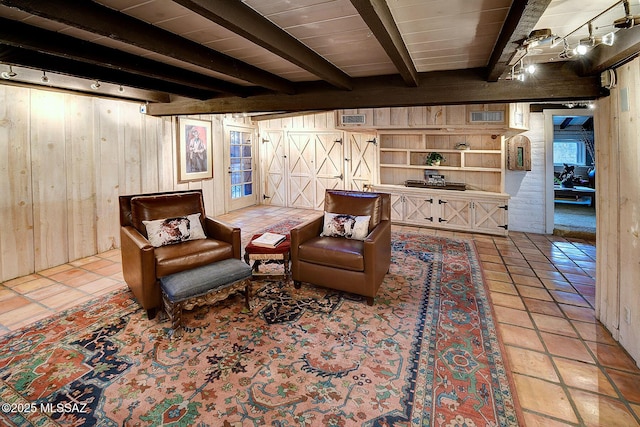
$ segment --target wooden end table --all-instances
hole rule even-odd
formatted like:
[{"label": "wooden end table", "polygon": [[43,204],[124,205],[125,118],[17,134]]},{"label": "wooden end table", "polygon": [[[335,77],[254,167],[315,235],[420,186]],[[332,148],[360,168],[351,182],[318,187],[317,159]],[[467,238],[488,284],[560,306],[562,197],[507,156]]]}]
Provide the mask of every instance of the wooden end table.
[{"label": "wooden end table", "polygon": [[[289,233],[286,236],[286,240],[274,248],[269,248],[253,245],[253,240],[261,236],[261,234],[257,234],[252,237],[250,242],[245,248],[244,261],[253,268],[253,278],[262,277],[284,278],[286,281],[290,276],[290,270],[289,266],[290,262],[290,250],[291,242]],[[276,275],[269,273],[259,273],[259,264],[268,262],[269,261],[282,262],[284,270],[283,275]]]}]

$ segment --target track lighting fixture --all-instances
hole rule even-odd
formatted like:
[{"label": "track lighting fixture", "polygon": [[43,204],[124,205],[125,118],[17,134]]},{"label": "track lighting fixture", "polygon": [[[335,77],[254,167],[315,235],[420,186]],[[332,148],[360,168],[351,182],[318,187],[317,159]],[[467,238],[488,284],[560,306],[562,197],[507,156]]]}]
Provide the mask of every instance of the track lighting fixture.
[{"label": "track lighting fixture", "polygon": [[49,80],[48,76],[47,76],[45,71],[43,69],[43,74],[41,78],[42,83],[48,83],[49,81]]},{"label": "track lighting fixture", "polygon": [[527,75],[533,75],[536,71],[537,67],[533,63],[526,66],[524,64],[524,55],[519,61],[519,62],[512,67],[510,75],[510,80],[526,81]]},{"label": "track lighting fixture", "polygon": [[[582,55],[586,53],[588,49],[596,46],[602,44],[609,46],[613,46],[615,39],[615,33],[613,32],[608,33],[602,36],[595,36],[593,33],[593,22],[588,22],[589,37],[581,39],[577,48],[579,49],[578,54]],[[584,46],[584,48],[580,48],[580,46]]]},{"label": "track lighting fixture", "polygon": [[1,73],[0,72],[0,76],[4,79],[8,79],[7,80],[17,76],[17,73],[14,72],[11,65],[9,67],[9,72],[5,71]]},{"label": "track lighting fixture", "polygon": [[[551,46],[553,48],[563,42],[563,49],[559,56],[560,59],[573,59],[587,54],[589,50],[599,45],[611,46],[615,43],[616,35],[614,31],[601,35],[594,35],[594,24],[598,19],[623,3],[625,11],[625,17],[618,19],[613,22],[613,27],[622,29],[631,28],[636,25],[640,25],[640,15],[631,15],[629,0],[622,0],[617,2],[575,29],[569,33],[562,37],[557,38],[552,41]],[[568,38],[586,26],[588,29],[588,37],[581,38],[577,44],[570,47],[568,42]],[[540,37],[546,34],[548,39],[551,35],[548,31],[544,33],[536,33]],[[604,28],[611,25],[604,25],[599,28]]]},{"label": "track lighting fixture", "polygon": [[617,19],[613,22],[614,27],[624,29],[628,29],[633,27],[636,25],[640,25],[640,16],[636,15],[631,15],[629,0],[623,0],[624,7],[625,11],[625,17]]},{"label": "track lighting fixture", "polygon": [[124,87],[121,84],[118,89],[119,94],[120,93],[124,93],[125,91]]},{"label": "track lighting fixture", "polygon": [[94,80],[96,81],[90,85],[91,89],[96,90],[98,90],[101,86],[100,82],[98,80]]}]

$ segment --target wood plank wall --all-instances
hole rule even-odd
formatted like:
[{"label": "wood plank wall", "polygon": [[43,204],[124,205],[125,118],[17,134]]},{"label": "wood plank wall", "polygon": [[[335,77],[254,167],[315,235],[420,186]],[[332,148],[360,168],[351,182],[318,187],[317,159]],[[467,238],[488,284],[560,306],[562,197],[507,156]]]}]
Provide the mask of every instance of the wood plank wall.
[{"label": "wood plank wall", "polygon": [[597,264],[596,307],[598,318],[629,353],[640,367],[640,120],[640,59],[636,59],[616,69],[618,85],[611,90],[611,95],[598,101],[595,118],[596,138],[596,190],[599,195],[597,199]]},{"label": "wood plank wall", "polygon": [[175,118],[158,118],[140,114],[138,103],[0,85],[0,282],[119,247],[118,195],[201,188],[205,195],[205,209],[210,216],[224,213],[223,132],[223,116],[192,116],[212,122],[214,165],[214,179],[178,184],[176,168]]}]

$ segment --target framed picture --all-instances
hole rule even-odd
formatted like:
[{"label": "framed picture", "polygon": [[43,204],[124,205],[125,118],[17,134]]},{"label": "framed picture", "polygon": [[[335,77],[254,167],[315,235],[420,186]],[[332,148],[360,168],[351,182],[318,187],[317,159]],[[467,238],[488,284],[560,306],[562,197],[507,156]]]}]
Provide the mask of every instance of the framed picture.
[{"label": "framed picture", "polygon": [[177,146],[178,181],[183,182],[196,180],[211,179],[213,176],[211,122],[184,118],[178,118]]}]

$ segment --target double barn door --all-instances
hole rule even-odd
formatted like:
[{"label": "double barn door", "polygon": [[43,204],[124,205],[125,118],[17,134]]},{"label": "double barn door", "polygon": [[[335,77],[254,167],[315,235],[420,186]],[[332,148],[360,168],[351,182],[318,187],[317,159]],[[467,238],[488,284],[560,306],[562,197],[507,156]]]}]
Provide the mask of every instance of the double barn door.
[{"label": "double barn door", "polygon": [[376,170],[376,148],[374,135],[330,131],[322,132],[267,130],[262,133],[262,149],[264,185],[264,204],[312,209],[323,209],[325,189],[338,189],[363,190],[365,184],[374,182]]}]

